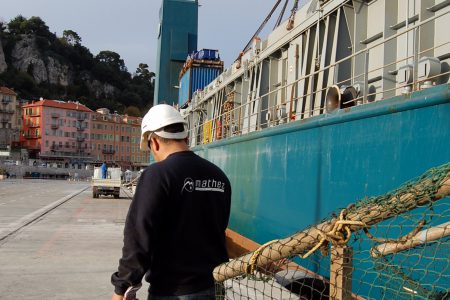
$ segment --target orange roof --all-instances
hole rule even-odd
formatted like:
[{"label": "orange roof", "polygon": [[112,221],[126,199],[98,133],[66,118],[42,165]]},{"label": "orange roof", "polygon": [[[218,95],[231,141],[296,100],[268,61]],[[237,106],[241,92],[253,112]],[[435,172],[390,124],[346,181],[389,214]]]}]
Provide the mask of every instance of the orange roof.
[{"label": "orange roof", "polygon": [[23,108],[41,106],[53,107],[57,108],[82,111],[88,112],[92,112],[93,111],[82,104],[78,102],[74,102],[70,101],[68,102],[53,100],[40,100],[38,101],[34,101],[31,103],[24,105]]},{"label": "orange roof", "polygon": [[16,96],[17,95],[13,90],[6,87],[0,87],[0,93],[5,94]]},{"label": "orange roof", "polygon": [[141,121],[142,121],[142,118],[141,117],[137,117],[133,116],[124,115],[123,118],[128,120]]}]

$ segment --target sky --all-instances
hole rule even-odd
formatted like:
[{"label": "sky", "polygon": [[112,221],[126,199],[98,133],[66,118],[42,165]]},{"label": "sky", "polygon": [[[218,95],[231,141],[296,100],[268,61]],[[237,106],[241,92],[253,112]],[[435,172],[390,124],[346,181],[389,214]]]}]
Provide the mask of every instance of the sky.
[{"label": "sky", "polygon": [[[161,4],[161,0],[130,0],[126,1],[108,0],[16,0],[12,1],[0,0],[0,20],[8,22],[19,14],[27,18],[38,15],[57,36],[62,36],[63,31],[69,29],[75,31],[82,39],[81,43],[95,55],[104,50],[109,50],[119,53],[130,73],[134,73],[139,63],[145,63],[149,65],[149,70],[156,72],[157,30],[159,21],[158,14]],[[233,62],[273,7],[276,1],[272,0],[199,0],[199,19],[198,48],[218,49],[226,68]],[[273,24],[268,23],[266,31],[273,28]],[[272,18],[274,23],[279,13],[275,13]],[[289,4],[285,14],[289,12],[292,4]]]}]

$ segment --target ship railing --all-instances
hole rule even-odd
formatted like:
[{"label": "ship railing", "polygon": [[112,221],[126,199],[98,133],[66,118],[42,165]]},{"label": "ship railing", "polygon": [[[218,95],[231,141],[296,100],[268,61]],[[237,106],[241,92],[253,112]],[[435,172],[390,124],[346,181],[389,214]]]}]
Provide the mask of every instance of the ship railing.
[{"label": "ship railing", "polygon": [[[216,282],[218,299],[406,299],[447,299],[450,295],[450,261],[447,256],[450,242],[450,162],[430,170],[396,189],[383,195],[365,198],[343,209],[338,209],[322,222],[299,231],[290,236],[270,241],[262,245],[254,244],[248,253],[242,250],[233,259],[216,267],[213,273]],[[228,248],[243,249],[241,245],[234,245],[238,239],[227,239]]]},{"label": "ship railing", "polygon": [[[360,90],[358,95],[346,103],[347,106],[363,105],[371,102],[378,101],[395,96],[409,94],[424,88],[423,83],[427,81],[436,81],[443,79],[441,83],[449,82],[450,70],[443,70],[439,74],[423,79],[418,79],[418,61],[420,57],[435,50],[449,45],[450,41],[446,41],[433,47],[419,51],[418,46],[419,42],[419,31],[421,27],[448,14],[450,10],[447,10],[373,44],[325,67],[301,77],[294,81],[280,86],[270,92],[245,100],[241,103],[235,102],[235,106],[225,113],[216,111],[209,115],[203,114],[196,123],[191,124],[190,132],[191,146],[208,143],[225,137],[236,136],[291,122],[305,119],[327,113],[326,100],[326,95],[332,85],[340,87],[345,86],[353,86],[359,82]],[[304,93],[274,104],[262,109],[262,99],[276,98],[277,94],[284,91],[286,95],[288,90],[297,93],[300,84],[313,81],[321,74],[327,72],[331,73],[343,63],[355,61],[358,56],[363,56],[365,63],[363,72],[355,74],[338,82],[334,82],[331,86],[315,88],[312,92]],[[398,38],[409,34],[412,31],[414,42],[413,53],[386,64],[369,68],[370,51],[389,42],[396,42]],[[412,65],[412,71],[413,81],[402,84],[398,83],[394,78],[389,79],[393,82],[394,87],[385,87],[379,90],[371,88],[373,83],[382,80],[386,80],[384,73],[395,76],[398,67],[408,64]],[[197,107],[196,111],[206,111],[206,107]],[[449,58],[450,53],[443,54],[442,60]],[[382,74],[373,78],[370,76],[381,72]],[[224,119],[229,119],[229,124],[224,124]],[[305,104],[299,108],[299,102]],[[319,101],[320,105],[314,105]],[[266,103],[274,102],[273,100]]]}]

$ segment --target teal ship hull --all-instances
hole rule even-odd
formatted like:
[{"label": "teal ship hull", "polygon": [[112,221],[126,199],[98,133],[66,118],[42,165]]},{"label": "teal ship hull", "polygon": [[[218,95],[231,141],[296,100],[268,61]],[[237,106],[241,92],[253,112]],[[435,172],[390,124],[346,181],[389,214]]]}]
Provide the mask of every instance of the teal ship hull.
[{"label": "teal ship hull", "polygon": [[[212,161],[222,168],[229,177],[233,188],[232,207],[229,229],[259,244],[285,237],[320,222],[332,213],[368,196],[377,196],[387,193],[431,168],[450,162],[450,102],[449,85],[445,84],[405,96],[400,96],[362,106],[287,124],[242,136],[215,142],[193,148],[198,154]],[[360,262],[353,274],[354,284],[361,295],[370,294],[378,299],[383,298],[382,289],[375,290],[365,283],[388,278],[375,273],[367,274],[364,270],[371,270],[375,267],[365,257],[363,252],[353,258]],[[330,258],[315,254],[310,260],[298,260],[299,264],[320,275],[329,277]],[[448,286],[450,282],[447,276],[431,273],[429,281],[442,286]],[[443,216],[431,222],[431,227],[450,221],[447,211],[435,211]],[[421,262],[436,270],[442,269],[438,261],[427,261],[423,257]],[[377,233],[386,236],[387,232],[379,227]],[[370,250],[370,245],[365,240],[364,247]],[[357,278],[364,278],[364,284]],[[416,226],[412,223],[406,226]]]},{"label": "teal ship hull", "polygon": [[427,170],[450,161],[450,104],[449,85],[445,84],[415,93],[336,112],[282,125],[246,135],[197,146],[192,150],[220,166],[229,177],[233,188],[232,212],[229,228],[261,244],[273,239],[284,237],[310,225],[317,223],[334,211],[367,196],[384,194]]}]

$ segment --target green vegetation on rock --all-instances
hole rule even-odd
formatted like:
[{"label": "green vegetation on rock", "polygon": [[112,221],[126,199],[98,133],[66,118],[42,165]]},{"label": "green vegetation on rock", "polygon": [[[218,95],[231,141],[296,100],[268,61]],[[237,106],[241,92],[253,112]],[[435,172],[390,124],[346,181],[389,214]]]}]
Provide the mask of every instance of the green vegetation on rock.
[{"label": "green vegetation on rock", "polygon": [[64,30],[62,38],[51,32],[43,20],[38,17],[25,18],[19,15],[7,23],[0,23],[0,65],[8,66],[0,69],[0,85],[12,88],[18,93],[19,98],[29,100],[35,100],[40,98],[79,101],[94,110],[101,107],[106,107],[113,111],[138,116],[146,112],[153,103],[154,81],[155,73],[148,70],[148,64],[141,63],[133,75],[129,73],[123,60],[118,53],[107,50],[102,51],[95,56],[86,47],[81,44],[82,39],[74,30]]}]

